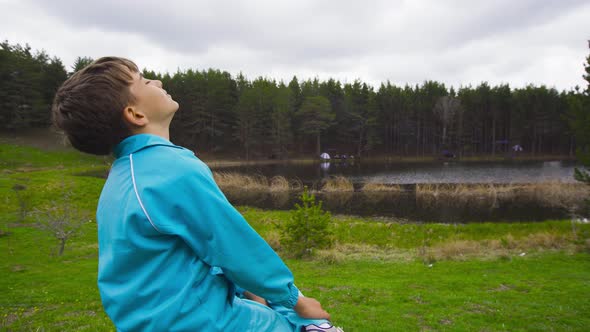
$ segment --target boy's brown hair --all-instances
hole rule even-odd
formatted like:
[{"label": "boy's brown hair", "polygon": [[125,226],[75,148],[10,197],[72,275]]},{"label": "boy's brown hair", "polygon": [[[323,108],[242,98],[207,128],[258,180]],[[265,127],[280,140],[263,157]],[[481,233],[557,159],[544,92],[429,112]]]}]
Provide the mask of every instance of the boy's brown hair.
[{"label": "boy's brown hair", "polygon": [[72,146],[81,151],[92,154],[103,155],[111,153],[114,147],[125,138],[132,134],[123,119],[123,111],[125,107],[134,102],[134,98],[129,89],[133,79],[130,73],[139,72],[137,65],[128,59],[116,57],[104,57],[96,60],[86,67],[75,73],[63,83],[56,93],[52,108],[52,119],[55,126],[64,132]]}]

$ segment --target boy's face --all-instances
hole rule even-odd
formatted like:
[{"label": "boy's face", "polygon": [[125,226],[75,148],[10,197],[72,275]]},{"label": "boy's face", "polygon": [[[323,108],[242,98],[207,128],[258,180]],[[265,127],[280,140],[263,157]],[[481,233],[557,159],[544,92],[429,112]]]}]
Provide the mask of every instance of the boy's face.
[{"label": "boy's face", "polygon": [[135,101],[132,106],[142,113],[147,117],[149,122],[153,125],[169,125],[175,113],[179,107],[178,103],[163,89],[161,81],[157,80],[150,80],[145,78],[138,72],[132,72],[133,81],[129,88],[131,93],[134,97]]}]

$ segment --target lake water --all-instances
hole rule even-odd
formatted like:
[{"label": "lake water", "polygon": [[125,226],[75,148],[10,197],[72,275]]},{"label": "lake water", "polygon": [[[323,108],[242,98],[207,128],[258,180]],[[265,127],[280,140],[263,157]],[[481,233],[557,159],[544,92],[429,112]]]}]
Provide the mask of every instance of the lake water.
[{"label": "lake water", "polygon": [[[403,184],[411,190],[405,193],[377,193],[355,192],[331,194],[318,192],[316,196],[323,201],[324,208],[332,213],[401,219],[420,222],[460,223],[490,221],[540,221],[550,219],[568,218],[567,211],[562,209],[549,207],[526,197],[517,197],[509,200],[457,202],[449,201],[424,202],[417,198],[412,189],[416,183],[516,183],[557,182],[574,183],[573,174],[575,163],[563,161],[546,161],[544,162],[449,162],[427,163],[330,163],[302,165],[286,164],[217,168],[213,171],[234,172],[251,175],[263,175],[269,178],[278,175],[291,179],[298,179],[312,189],[320,190],[322,181],[329,177],[341,175],[350,179],[357,189],[363,184],[369,182],[392,184]],[[298,200],[298,193],[241,192],[237,193],[227,192],[228,199],[235,205],[248,205],[273,209],[291,209]]]},{"label": "lake water", "polygon": [[368,163],[364,162],[346,163],[338,162],[297,165],[287,163],[270,165],[218,168],[214,170],[234,172],[245,174],[259,174],[269,177],[280,175],[290,179],[298,179],[307,184],[319,182],[331,176],[344,175],[354,183],[363,183],[372,182],[394,184],[438,183],[528,183],[557,181],[570,183],[575,182],[573,175],[575,163],[570,161],[545,161],[543,162],[453,162],[419,163]]}]

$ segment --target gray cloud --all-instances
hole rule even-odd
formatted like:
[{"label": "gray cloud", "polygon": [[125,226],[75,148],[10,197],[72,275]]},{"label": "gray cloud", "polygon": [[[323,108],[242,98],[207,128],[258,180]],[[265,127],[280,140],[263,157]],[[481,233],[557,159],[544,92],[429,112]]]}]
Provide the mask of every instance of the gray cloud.
[{"label": "gray cloud", "polygon": [[[251,1],[119,1],[29,0],[22,5],[16,5],[17,0],[1,0],[19,10],[33,12],[31,20],[42,29],[62,34],[49,44],[57,56],[63,56],[60,48],[69,51],[85,49],[94,54],[125,54],[143,60],[146,67],[169,71],[190,67],[213,67],[235,72],[241,70],[251,76],[278,74],[277,79],[289,79],[292,74],[335,78],[351,81],[357,78],[376,84],[388,80],[399,83],[419,83],[430,78],[457,86],[484,81],[522,85],[531,82],[568,88],[580,82],[581,64],[587,51],[585,42],[590,36],[590,4],[584,0],[501,0],[490,2],[460,0],[372,1]],[[24,26],[19,32],[11,31],[12,35],[25,39],[30,28]],[[18,25],[0,23],[0,29],[19,29]],[[87,47],[73,44],[84,39],[88,35]]]}]

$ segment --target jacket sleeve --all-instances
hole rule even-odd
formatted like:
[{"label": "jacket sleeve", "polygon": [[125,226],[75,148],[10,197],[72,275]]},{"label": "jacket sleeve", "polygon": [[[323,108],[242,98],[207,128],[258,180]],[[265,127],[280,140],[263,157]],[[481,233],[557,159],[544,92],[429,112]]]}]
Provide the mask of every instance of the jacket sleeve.
[{"label": "jacket sleeve", "polygon": [[157,176],[147,176],[154,179],[140,190],[141,199],[145,201],[145,207],[153,225],[159,232],[179,236],[194,250],[196,256],[211,266],[220,267],[227,278],[236,284],[272,302],[291,308],[295,306],[299,292],[295,285],[292,273],[269,245],[251,227],[242,216],[229,202],[218,187],[208,167],[195,158],[193,162],[181,162],[174,165],[169,165],[171,169],[160,170]]}]

